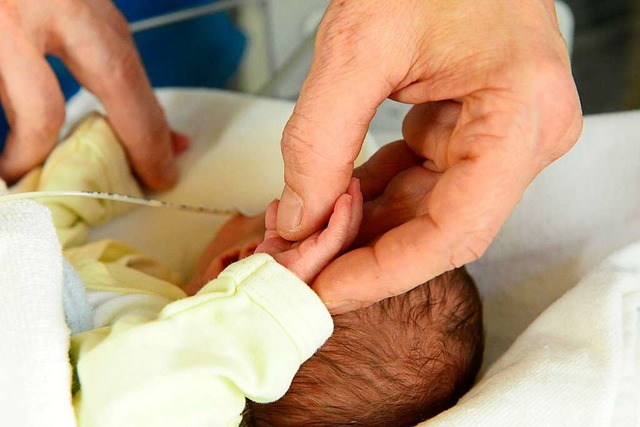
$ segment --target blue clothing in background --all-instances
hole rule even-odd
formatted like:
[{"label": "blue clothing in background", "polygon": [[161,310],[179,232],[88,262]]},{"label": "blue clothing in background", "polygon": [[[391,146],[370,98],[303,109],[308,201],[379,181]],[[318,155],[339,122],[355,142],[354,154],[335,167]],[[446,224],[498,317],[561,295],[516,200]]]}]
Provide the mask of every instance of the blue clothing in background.
[{"label": "blue clothing in background", "polygon": [[[211,15],[137,33],[134,38],[153,87],[179,86],[221,88],[226,86],[239,64],[245,47],[246,38],[225,13]],[[114,2],[130,23],[146,18],[186,8],[210,4],[212,0],[165,0],[160,2],[156,0],[115,0]],[[57,58],[48,58],[59,80],[66,99],[75,94],[79,89],[79,85]],[[0,150],[3,148],[8,128],[3,112],[0,108]]]}]

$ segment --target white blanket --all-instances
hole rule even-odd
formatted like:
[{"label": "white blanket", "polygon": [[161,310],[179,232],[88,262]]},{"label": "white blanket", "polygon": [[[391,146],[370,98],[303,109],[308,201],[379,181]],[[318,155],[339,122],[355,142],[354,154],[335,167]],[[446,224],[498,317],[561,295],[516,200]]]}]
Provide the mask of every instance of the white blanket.
[{"label": "white blanket", "polygon": [[455,407],[423,425],[427,426],[564,426],[640,426],[640,353],[638,333],[640,326],[640,242],[620,251],[591,272],[583,280],[544,311],[488,370],[481,379]]},{"label": "white blanket", "polygon": [[[640,254],[637,246],[627,249],[589,275],[585,276],[597,263],[616,250],[640,237],[640,112],[587,118],[583,140],[571,153],[546,170],[531,187],[484,258],[469,268],[479,285],[484,302],[487,343],[484,372],[478,384],[458,405],[426,425],[590,425],[599,426],[638,425],[638,317],[638,298]],[[250,212],[263,208],[282,188],[282,166],[279,154],[279,134],[292,106],[288,102],[263,100],[221,92],[168,90],[159,93],[173,127],[191,136],[195,147],[180,160],[184,179],[174,190],[159,196],[168,200],[222,207],[236,206]],[[225,219],[141,208],[95,232],[93,237],[116,236],[155,256],[186,274],[203,246]],[[85,93],[70,103],[69,122],[76,120],[96,105]],[[149,234],[148,223],[159,233]],[[585,279],[565,296],[581,277]]]},{"label": "white blanket", "polygon": [[20,427],[53,426],[74,426],[74,416],[69,394],[71,383],[70,369],[68,361],[69,336],[62,309],[62,256],[49,211],[42,206],[30,201],[0,202],[0,337],[0,423],[4,426]]}]

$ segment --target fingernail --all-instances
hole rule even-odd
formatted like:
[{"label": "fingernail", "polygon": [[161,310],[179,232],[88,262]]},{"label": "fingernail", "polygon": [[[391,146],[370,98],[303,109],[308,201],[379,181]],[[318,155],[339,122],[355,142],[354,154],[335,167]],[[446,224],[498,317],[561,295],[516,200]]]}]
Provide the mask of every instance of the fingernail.
[{"label": "fingernail", "polygon": [[301,224],[302,218],[302,202],[299,196],[295,192],[285,185],[278,208],[277,217],[277,225],[279,230],[294,230]]},{"label": "fingernail", "polygon": [[178,155],[184,152],[188,149],[190,145],[190,141],[187,136],[174,131],[171,131],[171,142],[172,150],[175,155]]},{"label": "fingernail", "polygon": [[355,310],[360,307],[360,303],[356,301],[331,301],[325,303],[326,308],[332,313],[337,312],[342,313]]}]

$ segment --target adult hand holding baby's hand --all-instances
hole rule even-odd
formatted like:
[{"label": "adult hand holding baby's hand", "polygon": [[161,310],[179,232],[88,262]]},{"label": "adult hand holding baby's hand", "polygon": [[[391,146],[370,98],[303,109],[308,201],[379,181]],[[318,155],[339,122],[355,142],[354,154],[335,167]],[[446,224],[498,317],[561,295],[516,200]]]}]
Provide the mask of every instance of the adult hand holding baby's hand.
[{"label": "adult hand holding baby's hand", "polygon": [[278,200],[273,201],[268,207],[265,214],[250,217],[239,214],[227,221],[216,234],[203,253],[191,279],[184,289],[188,295],[195,295],[205,284],[214,279],[229,265],[257,253],[265,253],[270,255],[279,263],[290,270],[306,283],[311,284],[320,271],[337,256],[351,245],[357,234],[362,218],[363,199],[358,179],[352,179],[346,193],[339,197],[327,226],[310,237],[297,242],[290,242],[280,237],[276,230],[276,215]]},{"label": "adult hand holding baby's hand", "polygon": [[303,240],[294,242],[283,239],[277,232],[276,215],[279,201],[275,200],[268,206],[265,216],[265,225],[266,229],[264,241],[256,248],[255,253],[266,253],[270,255],[280,264],[287,268],[302,280],[308,284],[312,283],[316,276],[341,252],[348,248],[354,240],[358,232],[362,218],[362,210],[363,200],[358,179],[352,179],[346,193],[340,196],[335,204],[333,212],[326,227]]},{"label": "adult hand holding baby's hand", "polygon": [[[417,159],[412,170],[398,169],[382,184],[388,200],[395,200],[406,215],[371,245],[348,252],[325,268],[312,286],[334,313],[349,311],[404,292],[448,270],[473,261],[482,255],[531,181],[544,168],[569,150],[579,137],[582,121],[580,107],[565,44],[559,31],[553,0],[491,1],[464,0],[448,1],[412,0],[383,1],[332,0],[319,28],[312,66],[282,140],[286,184],[278,210],[278,231],[282,237],[297,241],[316,231],[326,220],[337,197],[343,193],[352,174],[353,164],[377,107],[387,98],[416,105],[404,123],[405,150]],[[387,174],[379,161],[377,174]]]},{"label": "adult hand holding baby's hand", "polygon": [[126,22],[110,0],[0,0],[0,98],[11,129],[5,149],[0,158],[0,176],[9,181],[16,180],[45,159],[54,147],[65,116],[64,98],[54,74],[44,56],[49,53],[61,59],[81,84],[93,93],[101,100],[118,135],[123,142],[136,173],[152,189],[166,189],[177,181],[178,172],[171,148],[171,138],[168,125],[163,112],[153,93],[135,48]]}]

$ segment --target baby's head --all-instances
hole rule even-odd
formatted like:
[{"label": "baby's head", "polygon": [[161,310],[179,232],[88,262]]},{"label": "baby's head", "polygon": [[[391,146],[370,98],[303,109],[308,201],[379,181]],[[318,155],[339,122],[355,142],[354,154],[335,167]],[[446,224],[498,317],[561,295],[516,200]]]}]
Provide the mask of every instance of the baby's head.
[{"label": "baby's head", "polygon": [[[250,426],[335,426],[350,425],[373,426],[412,426],[449,408],[470,388],[481,364],[483,346],[482,309],[478,293],[473,281],[463,268],[439,276],[407,293],[384,300],[369,307],[334,317],[334,333],[319,351],[302,365],[286,395],[276,402],[268,404],[249,403],[245,419]],[[264,235],[263,217],[235,217],[222,228],[205,252],[190,287],[191,294],[231,263],[252,253]]]},{"label": "baby's head", "polygon": [[284,397],[271,404],[250,403],[248,413],[249,425],[262,426],[412,426],[449,408],[470,388],[481,365],[483,346],[482,312],[480,300],[473,281],[463,268],[443,274],[405,294],[385,300],[366,308],[334,317],[335,331],[324,346],[301,367]]}]

